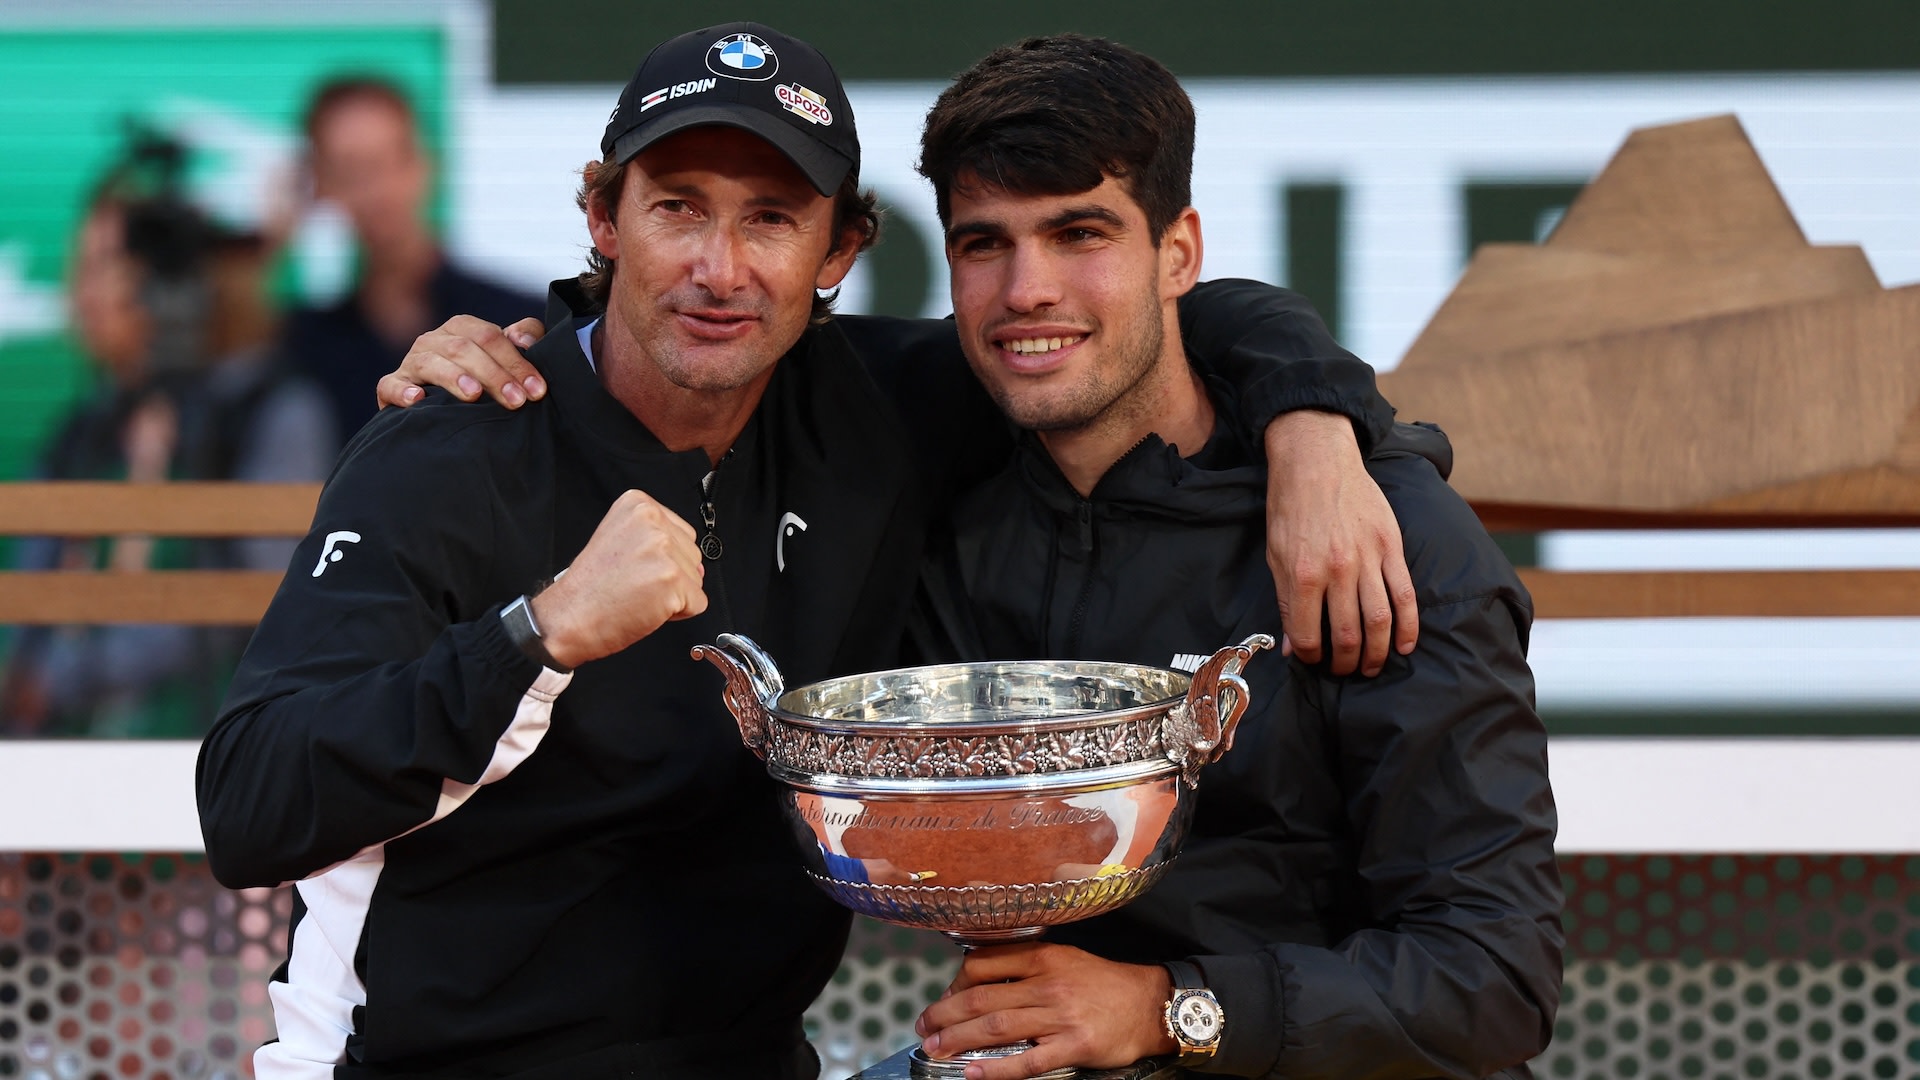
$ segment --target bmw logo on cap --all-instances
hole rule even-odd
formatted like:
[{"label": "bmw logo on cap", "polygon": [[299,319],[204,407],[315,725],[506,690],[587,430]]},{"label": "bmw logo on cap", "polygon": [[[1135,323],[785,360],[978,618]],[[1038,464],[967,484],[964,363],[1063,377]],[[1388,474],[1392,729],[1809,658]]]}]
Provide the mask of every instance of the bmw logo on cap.
[{"label": "bmw logo on cap", "polygon": [[708,69],[719,76],[748,81],[764,81],[774,77],[778,70],[778,59],[774,49],[764,39],[748,33],[739,33],[726,36],[714,43],[707,53],[706,62]]}]

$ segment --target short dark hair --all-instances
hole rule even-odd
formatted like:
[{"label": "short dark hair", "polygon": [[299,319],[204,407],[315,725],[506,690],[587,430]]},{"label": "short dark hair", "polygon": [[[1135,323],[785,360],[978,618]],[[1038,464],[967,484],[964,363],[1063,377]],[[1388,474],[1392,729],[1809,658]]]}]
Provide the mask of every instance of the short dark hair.
[{"label": "short dark hair", "polygon": [[388,105],[404,117],[412,127],[418,128],[418,118],[408,94],[395,82],[377,75],[349,75],[331,78],[313,92],[303,116],[302,128],[310,145],[313,141],[318,128],[330,112],[348,103],[359,100],[369,100]]},{"label": "short dark hair", "polygon": [[942,226],[951,225],[950,195],[955,183],[969,176],[1010,193],[1060,195],[1090,191],[1110,176],[1120,180],[1144,210],[1155,242],[1190,203],[1195,116],[1191,100],[1170,71],[1148,56],[1112,41],[1075,34],[1030,38],[992,52],[962,74],[940,94],[927,116],[918,171],[932,182]]},{"label": "short dark hair", "polygon": [[[856,253],[870,249],[878,240],[881,221],[876,195],[872,190],[860,191],[856,175],[849,174],[835,194],[833,222],[833,251],[838,251],[849,231],[858,233]],[[616,163],[610,154],[601,160],[588,162],[582,169],[582,181],[576,195],[576,205],[586,214],[596,202],[603,206],[609,219],[615,221],[624,188],[625,165]],[[604,309],[610,293],[615,264],[590,243],[586,255],[588,269],[579,278],[583,290],[597,308]],[[832,314],[832,305],[839,295],[837,289],[814,297],[810,322],[823,324]]]}]

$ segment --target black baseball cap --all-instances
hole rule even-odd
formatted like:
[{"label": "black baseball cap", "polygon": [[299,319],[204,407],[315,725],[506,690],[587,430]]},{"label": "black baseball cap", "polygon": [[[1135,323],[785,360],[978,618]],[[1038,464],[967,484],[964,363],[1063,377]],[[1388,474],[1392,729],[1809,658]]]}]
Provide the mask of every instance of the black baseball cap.
[{"label": "black baseball cap", "polygon": [[693,31],[662,43],[650,52],[624,89],[603,135],[601,153],[621,165],[657,140],[687,128],[708,125],[730,126],[757,134],[782,151],[823,195],[832,196],[848,176],[858,177],[860,153],[853,113],[839,78],[827,59],[811,45],[755,22],[734,22]]}]

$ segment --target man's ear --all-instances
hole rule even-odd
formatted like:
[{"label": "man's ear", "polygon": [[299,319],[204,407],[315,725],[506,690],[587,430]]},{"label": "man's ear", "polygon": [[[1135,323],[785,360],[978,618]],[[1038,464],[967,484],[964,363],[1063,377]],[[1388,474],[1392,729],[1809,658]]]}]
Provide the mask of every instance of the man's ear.
[{"label": "man's ear", "polygon": [[1199,280],[1203,258],[1203,241],[1199,215],[1194,207],[1186,207],[1169,225],[1161,237],[1159,247],[1162,300],[1172,300],[1187,293]]},{"label": "man's ear", "polygon": [[612,208],[608,207],[598,195],[589,198],[586,210],[590,235],[596,248],[601,255],[611,260],[617,260],[619,253],[618,233]]},{"label": "man's ear", "polygon": [[824,291],[837,287],[849,273],[861,249],[865,238],[857,224],[844,230],[837,239],[836,246],[829,254],[816,278],[816,289]]}]

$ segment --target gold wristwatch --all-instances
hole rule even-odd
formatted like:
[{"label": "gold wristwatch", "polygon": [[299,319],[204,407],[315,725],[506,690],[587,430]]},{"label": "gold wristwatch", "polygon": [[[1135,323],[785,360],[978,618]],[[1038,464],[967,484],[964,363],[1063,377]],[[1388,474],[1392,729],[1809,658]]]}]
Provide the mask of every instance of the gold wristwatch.
[{"label": "gold wristwatch", "polygon": [[1224,1010],[1213,993],[1205,986],[1198,968],[1189,962],[1175,961],[1164,964],[1171,977],[1172,993],[1165,1007],[1164,1019],[1167,1032],[1179,1047],[1178,1066],[1193,1067],[1210,1061],[1217,1052],[1226,1022]]}]

